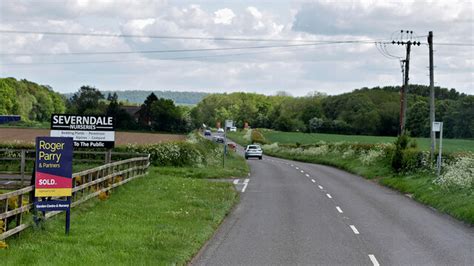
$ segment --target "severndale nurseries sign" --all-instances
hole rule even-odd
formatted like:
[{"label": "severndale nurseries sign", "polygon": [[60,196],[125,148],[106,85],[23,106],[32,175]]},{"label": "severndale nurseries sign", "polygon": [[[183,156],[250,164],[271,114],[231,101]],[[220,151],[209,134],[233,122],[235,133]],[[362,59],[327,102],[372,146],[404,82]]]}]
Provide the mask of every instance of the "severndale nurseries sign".
[{"label": "severndale nurseries sign", "polygon": [[73,148],[73,138],[57,137],[36,137],[36,154],[35,177],[35,197],[54,197],[71,196],[72,192],[72,170]]},{"label": "severndale nurseries sign", "polygon": [[51,130],[50,135],[56,137],[72,137],[74,141],[74,147],[79,148],[105,148],[110,149],[114,147],[115,135],[114,121],[113,117],[107,116],[72,115],[64,114],[53,114],[51,118]]}]

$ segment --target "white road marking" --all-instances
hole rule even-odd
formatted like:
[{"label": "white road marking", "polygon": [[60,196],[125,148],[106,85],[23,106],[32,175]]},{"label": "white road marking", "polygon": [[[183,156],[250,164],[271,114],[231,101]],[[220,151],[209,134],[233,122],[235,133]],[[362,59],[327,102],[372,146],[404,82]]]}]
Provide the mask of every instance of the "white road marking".
[{"label": "white road marking", "polygon": [[350,227],[354,233],[355,234],[359,234],[359,232],[355,226],[354,225],[350,225]]},{"label": "white road marking", "polygon": [[310,180],[314,183],[317,182],[313,179]]},{"label": "white road marking", "polygon": [[306,174],[306,177],[310,177],[310,175],[308,174]]},{"label": "white road marking", "polygon": [[322,190],[324,188],[320,185],[317,186]]},{"label": "white road marking", "polygon": [[304,171],[302,170],[299,172],[304,173]]},{"label": "white road marking", "polygon": [[342,209],[338,206],[336,206],[336,210],[337,209],[339,213],[343,213]]},{"label": "white road marking", "polygon": [[236,185],[237,185],[239,181],[239,179],[237,179],[232,182]]},{"label": "white road marking", "polygon": [[293,167],[294,165],[293,164],[289,165]]},{"label": "white road marking", "polygon": [[368,255],[374,266],[378,266],[380,265],[377,260],[375,256],[372,254],[370,254]]},{"label": "white road marking", "polygon": [[245,192],[246,189],[250,180],[249,179],[245,179],[243,189],[242,187],[242,192]]},{"label": "white road marking", "polygon": [[298,170],[299,170],[299,167],[294,167]]},{"label": "white road marking", "polygon": [[332,199],[332,196],[330,194],[326,194],[328,198]]}]

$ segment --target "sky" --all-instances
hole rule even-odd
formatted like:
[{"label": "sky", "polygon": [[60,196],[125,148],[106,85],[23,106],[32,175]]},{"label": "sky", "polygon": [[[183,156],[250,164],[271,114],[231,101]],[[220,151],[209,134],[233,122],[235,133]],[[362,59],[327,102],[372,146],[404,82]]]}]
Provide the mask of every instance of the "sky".
[{"label": "sky", "polygon": [[[257,1],[241,1],[89,0],[0,0],[0,77],[13,77],[51,86],[54,90],[63,93],[74,92],[84,85],[93,86],[101,90],[162,90],[216,92],[255,92],[270,95],[283,91],[295,96],[305,96],[315,91],[335,95],[365,87],[401,85],[402,81],[400,59],[405,57],[405,46],[391,44],[391,40],[413,40],[422,42],[420,46],[412,46],[410,65],[410,83],[429,85],[427,33],[433,30],[434,38],[435,85],[454,89],[467,94],[474,94],[474,3],[468,0],[434,1]],[[83,35],[51,35],[46,32],[74,34]],[[411,30],[413,34],[400,34],[400,30]],[[134,35],[128,38],[115,35]]]}]

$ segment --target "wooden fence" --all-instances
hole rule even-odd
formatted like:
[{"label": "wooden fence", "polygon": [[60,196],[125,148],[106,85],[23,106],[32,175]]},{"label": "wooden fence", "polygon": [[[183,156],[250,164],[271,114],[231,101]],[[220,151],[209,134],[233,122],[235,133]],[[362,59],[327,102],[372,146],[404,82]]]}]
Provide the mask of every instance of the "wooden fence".
[{"label": "wooden fence", "polygon": [[[30,184],[32,170],[35,159],[35,150],[27,149],[0,149],[0,164],[3,160],[3,165],[4,167],[0,168],[0,189],[15,189],[22,188]],[[98,164],[107,163],[137,156],[138,155],[135,153],[115,152],[105,151],[100,152],[96,151],[74,151],[74,163],[91,163]],[[10,169],[4,170],[5,164]],[[140,154],[140,156],[146,156],[146,154]]]},{"label": "wooden fence", "polygon": [[[92,198],[97,196],[102,192],[104,193],[114,188],[146,174],[150,163],[150,155],[138,157],[110,163],[98,167],[73,174],[72,202],[71,207],[74,207]],[[30,211],[33,205],[32,201],[34,190],[34,186],[30,186],[14,191],[3,194],[0,194],[0,241],[20,232],[33,224],[31,217]],[[45,218],[47,219],[61,212],[48,212]],[[29,218],[27,222],[25,218]]]}]

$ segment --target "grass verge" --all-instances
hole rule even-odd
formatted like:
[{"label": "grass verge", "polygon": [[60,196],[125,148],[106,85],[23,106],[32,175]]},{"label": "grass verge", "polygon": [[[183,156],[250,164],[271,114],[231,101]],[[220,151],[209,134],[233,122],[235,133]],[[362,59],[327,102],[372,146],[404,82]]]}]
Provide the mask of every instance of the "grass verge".
[{"label": "grass verge", "polygon": [[[71,265],[79,263],[85,265],[120,264],[167,265],[177,264],[182,265],[191,259],[211,236],[238,199],[238,194],[234,190],[231,183],[216,182],[195,178],[185,178],[184,173],[191,173],[196,170],[192,167],[175,168],[167,167],[153,167],[148,175],[116,189],[107,201],[92,200],[85,204],[73,209],[71,221],[71,232],[69,236],[64,235],[64,214],[46,222],[46,230],[28,230],[18,238],[8,240],[9,248],[5,250],[0,250],[0,260],[3,265]],[[215,165],[199,170],[199,174],[187,177],[214,178],[216,174],[227,175],[222,177],[235,176],[245,172],[247,168],[245,161],[235,157],[228,158],[229,165],[235,165],[234,170],[224,171],[220,170],[221,166]]]}]

